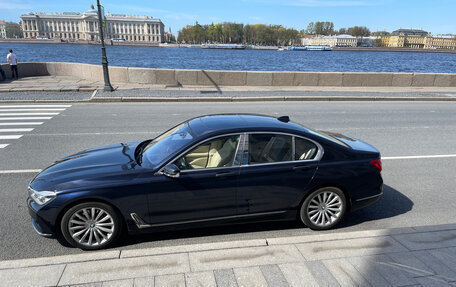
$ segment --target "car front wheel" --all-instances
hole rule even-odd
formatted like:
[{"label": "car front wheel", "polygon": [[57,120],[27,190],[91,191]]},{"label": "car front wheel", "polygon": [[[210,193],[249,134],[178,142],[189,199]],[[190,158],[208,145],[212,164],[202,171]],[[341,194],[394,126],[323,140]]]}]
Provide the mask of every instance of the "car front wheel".
[{"label": "car front wheel", "polygon": [[322,230],[330,229],[340,222],[344,215],[346,210],[346,199],[344,194],[340,189],[333,187],[324,187],[313,192],[305,199],[300,209],[300,218],[303,223],[311,229]]},{"label": "car front wheel", "polygon": [[61,222],[61,230],[65,240],[73,246],[86,250],[94,250],[104,248],[113,243],[119,236],[121,229],[121,221],[119,216],[115,210],[110,206],[106,204],[97,202],[89,202],[85,203],[79,204],[69,209],[64,215]]}]

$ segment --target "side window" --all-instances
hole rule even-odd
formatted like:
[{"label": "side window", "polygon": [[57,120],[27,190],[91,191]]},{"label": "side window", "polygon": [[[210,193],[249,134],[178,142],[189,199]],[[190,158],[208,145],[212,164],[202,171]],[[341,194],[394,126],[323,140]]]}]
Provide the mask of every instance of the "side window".
[{"label": "side window", "polygon": [[249,134],[249,151],[248,164],[270,163],[277,162],[288,161],[292,160],[292,138],[291,136],[275,134]]},{"label": "side window", "polygon": [[183,156],[177,159],[174,163],[182,170],[201,169],[205,168],[224,167],[228,167],[233,165],[240,136],[238,135],[232,136],[220,137],[204,143],[194,148]]},{"label": "side window", "polygon": [[318,150],[316,145],[312,142],[301,138],[295,137],[295,160],[307,160],[314,159],[317,154]]}]

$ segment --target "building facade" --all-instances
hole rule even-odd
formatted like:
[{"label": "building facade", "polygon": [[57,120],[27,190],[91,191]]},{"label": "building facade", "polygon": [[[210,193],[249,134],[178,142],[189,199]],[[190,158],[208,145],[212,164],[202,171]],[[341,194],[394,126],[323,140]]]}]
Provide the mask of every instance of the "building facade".
[{"label": "building facade", "polygon": [[357,38],[353,36],[349,35],[337,35],[335,36],[330,36],[312,37],[308,37],[302,38],[301,42],[303,46],[310,45],[328,45],[331,47],[357,47],[359,42]]},{"label": "building facade", "polygon": [[381,36],[380,39],[381,46],[385,47],[400,48],[430,49],[456,49],[456,38],[447,36],[433,36],[429,34],[426,36],[413,35],[385,36]]},{"label": "building facade", "polygon": [[0,21],[0,38],[4,39],[5,37],[6,39],[6,22],[2,21]]},{"label": "building facade", "polygon": [[[21,23],[24,38],[58,38],[72,42],[81,40],[88,41],[99,41],[98,18],[97,10],[93,8],[83,13],[32,13],[21,16]],[[144,42],[161,43],[165,41],[164,25],[160,19],[155,19],[148,16],[132,16],[126,15],[106,14],[105,39],[113,39],[134,42]]]}]

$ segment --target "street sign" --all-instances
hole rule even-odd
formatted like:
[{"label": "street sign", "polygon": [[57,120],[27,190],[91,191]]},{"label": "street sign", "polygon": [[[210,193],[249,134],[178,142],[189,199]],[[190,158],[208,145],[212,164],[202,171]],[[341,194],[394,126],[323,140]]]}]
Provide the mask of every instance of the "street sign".
[{"label": "street sign", "polygon": [[104,11],[104,7],[101,5],[100,4],[101,10],[101,15],[102,27],[106,27],[106,19]]}]

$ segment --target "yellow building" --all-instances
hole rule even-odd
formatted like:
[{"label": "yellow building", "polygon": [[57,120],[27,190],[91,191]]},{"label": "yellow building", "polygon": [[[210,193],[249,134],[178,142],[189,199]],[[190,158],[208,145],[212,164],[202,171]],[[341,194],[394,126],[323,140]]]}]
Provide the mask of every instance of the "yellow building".
[{"label": "yellow building", "polygon": [[431,35],[426,36],[412,35],[401,35],[397,36],[391,35],[393,36],[381,36],[380,38],[381,46],[385,47],[400,48],[430,49],[456,49],[456,38],[452,37],[435,37]]}]

